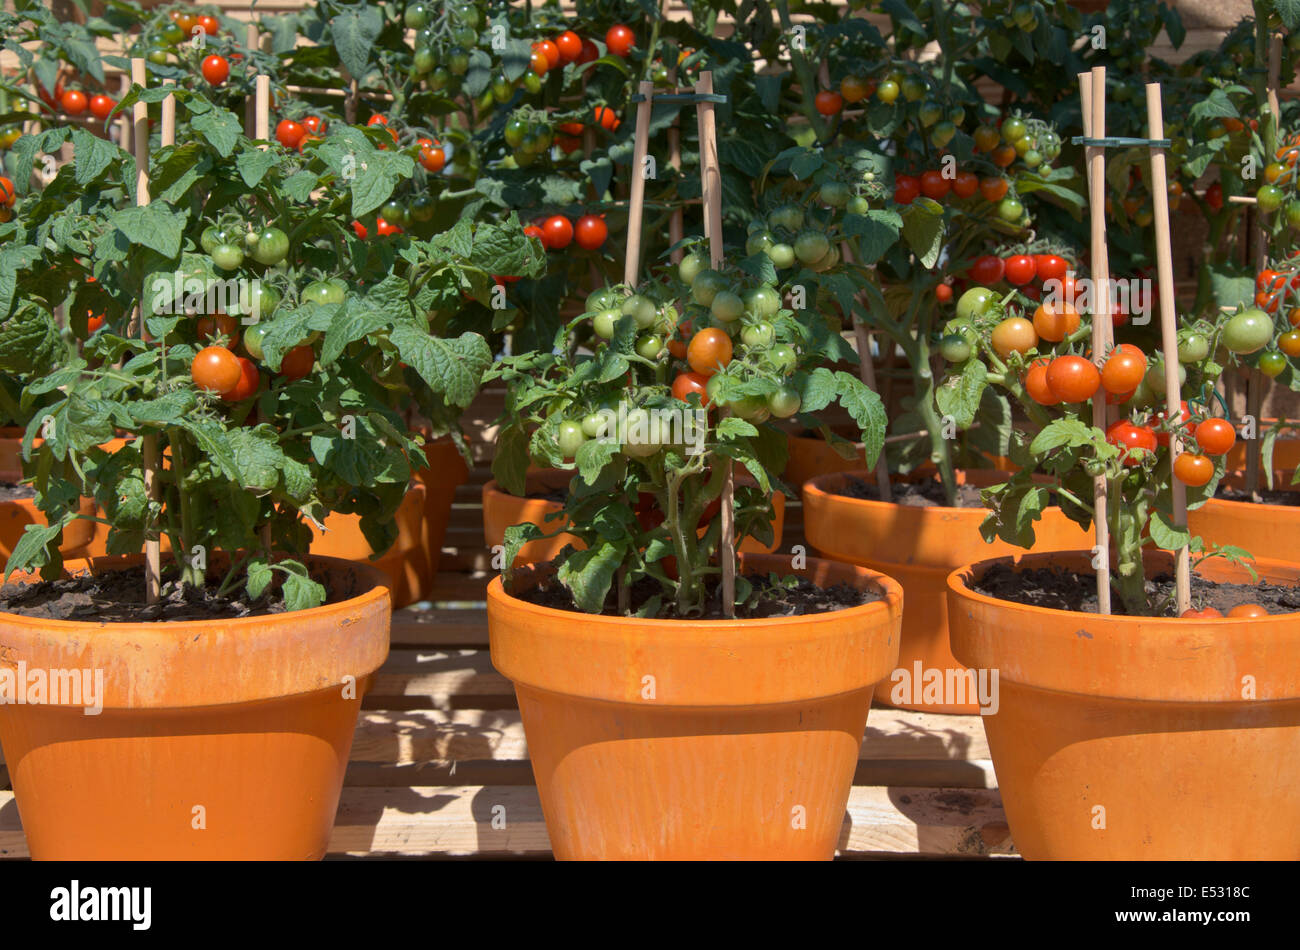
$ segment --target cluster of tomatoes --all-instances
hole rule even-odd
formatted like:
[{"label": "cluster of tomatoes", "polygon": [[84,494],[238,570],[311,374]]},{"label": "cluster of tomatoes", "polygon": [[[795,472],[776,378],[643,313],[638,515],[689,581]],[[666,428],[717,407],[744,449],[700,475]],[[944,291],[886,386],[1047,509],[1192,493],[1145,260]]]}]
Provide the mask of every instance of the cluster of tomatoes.
[{"label": "cluster of tomatoes", "polygon": [[583,249],[593,251],[600,249],[608,238],[608,226],[601,215],[586,214],[573,221],[560,213],[536,220],[524,229],[525,234],[539,239],[546,250],[562,250],[575,242]]},{"label": "cluster of tomatoes", "polygon": [[[174,51],[183,44],[188,44],[200,31],[207,37],[215,37],[221,33],[220,24],[215,16],[176,10],[170,13],[171,22],[159,30],[144,37],[145,55],[148,60],[156,65],[165,65]],[[205,57],[200,64],[201,74],[210,85],[216,86],[224,83],[230,74],[230,61],[223,55],[214,53]]]},{"label": "cluster of tomatoes", "polygon": [[1071,262],[1061,255],[1053,253],[1018,253],[1006,255],[983,255],[975,259],[967,270],[967,275],[976,285],[989,286],[1005,281],[1033,299],[1039,299],[1050,281],[1061,281],[1061,297],[1072,303],[1074,298]]},{"label": "cluster of tomatoes", "polygon": [[[530,70],[539,77],[546,75],[549,71],[570,63],[584,64],[599,59],[599,50],[593,41],[580,37],[575,31],[569,30],[558,35],[554,40],[548,39],[533,43],[530,58]],[[616,23],[606,32],[605,45],[611,54],[624,58],[628,56],[635,45],[635,35],[629,27]]]},{"label": "cluster of tomatoes", "polygon": [[282,146],[302,152],[307,143],[320,140],[324,134],[327,122],[322,117],[315,115],[307,115],[300,121],[287,118],[280,121],[276,126],[275,135],[276,139]]},{"label": "cluster of tomatoes", "polygon": [[1297,194],[1297,182],[1296,161],[1300,154],[1300,134],[1289,138],[1277,148],[1274,161],[1266,165],[1263,171],[1265,182],[1256,192],[1257,208],[1265,215],[1275,212],[1285,204],[1285,213],[1288,226],[1294,229],[1300,229],[1300,199]]},{"label": "cluster of tomatoes", "polygon": [[[1181,405],[1178,419],[1173,425],[1185,430],[1183,438],[1192,440],[1192,445],[1184,444],[1184,449],[1172,463],[1173,476],[1189,487],[1205,486],[1213,477],[1215,469],[1213,458],[1226,454],[1236,442],[1236,432],[1231,423],[1220,417],[1204,416],[1197,420],[1192,415],[1185,400]],[[1159,447],[1168,447],[1171,425],[1166,424],[1165,413],[1159,412],[1154,416],[1155,425],[1123,418],[1107,427],[1106,440],[1124,450],[1121,459],[1123,464],[1130,467],[1140,465],[1146,453],[1155,453]]]},{"label": "cluster of tomatoes", "polygon": [[[796,261],[819,273],[837,265],[841,259],[839,249],[828,233],[807,216],[804,206],[787,202],[771,210],[765,218],[755,218],[750,224],[746,244],[746,254],[764,253],[778,270],[793,267]],[[839,182],[827,182],[819,188],[819,197],[833,207],[843,207],[851,213],[865,213],[868,201],[861,195],[850,195],[846,186]]]},{"label": "cluster of tomatoes", "polygon": [[1003,168],[1009,167],[1019,159],[1029,170],[1053,161],[1060,155],[1061,143],[1059,135],[1052,127],[1040,120],[1011,116],[1004,120],[1000,128],[989,125],[982,125],[972,134],[977,152],[987,153],[994,164]]},{"label": "cluster of tomatoes", "polygon": [[[979,193],[983,199],[992,202],[1014,202],[1014,215],[1007,220],[1019,220],[1023,213],[1023,207],[1017,199],[1008,199],[1009,181],[1001,176],[980,177],[975,172],[967,170],[955,171],[951,177],[937,169],[929,169],[918,174],[900,173],[895,175],[893,200],[899,204],[910,204],[921,195],[940,202],[950,194],[960,199],[968,199]],[[1006,216],[999,205],[999,216]]]}]

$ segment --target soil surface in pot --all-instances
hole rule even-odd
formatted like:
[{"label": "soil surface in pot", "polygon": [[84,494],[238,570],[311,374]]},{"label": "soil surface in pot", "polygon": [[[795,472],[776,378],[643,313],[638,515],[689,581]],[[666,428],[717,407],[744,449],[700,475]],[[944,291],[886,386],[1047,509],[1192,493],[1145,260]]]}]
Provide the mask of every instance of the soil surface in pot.
[{"label": "soil surface in pot", "polygon": [[1285,506],[1300,506],[1300,491],[1268,490],[1261,490],[1258,494],[1258,499],[1252,497],[1250,493],[1242,490],[1229,488],[1220,485],[1216,491],[1214,498],[1227,501],[1256,503]]},{"label": "soil surface in pot", "polygon": [[[893,502],[902,506],[915,507],[949,507],[941,481],[932,478],[917,482],[892,482]],[[880,501],[880,493],[876,483],[849,476],[835,494],[856,499]],[[957,486],[956,508],[982,508],[981,491],[977,486],[965,484]]]},{"label": "soil surface in pot", "polygon": [[[823,588],[799,577],[792,588],[776,584],[767,575],[747,574],[746,578],[756,591],[747,603],[737,608],[736,615],[739,620],[826,613],[858,606],[883,599],[881,595],[869,590],[862,590],[843,583]],[[540,585],[515,595],[527,602],[548,608],[578,611],[568,590],[552,575]],[[653,579],[643,579],[630,588],[630,603],[634,613],[663,590]],[[694,616],[685,619],[722,619],[720,589],[720,578],[710,578],[705,582],[709,592],[707,611],[703,616]],[[616,592],[612,588],[602,614],[619,616]],[[657,619],[678,619],[672,604],[662,606]]]},{"label": "soil surface in pot", "polygon": [[527,492],[524,497],[528,499],[545,501],[563,504],[567,498],[567,493],[562,489],[543,489]]},{"label": "soil surface in pot", "polygon": [[29,485],[19,485],[10,483],[0,482],[0,503],[31,499],[35,497],[35,491],[33,487]]},{"label": "soil surface in pot", "polygon": [[[0,587],[0,612],[43,619],[118,622],[195,621],[277,614],[286,612],[278,580],[260,599],[250,601],[241,580],[235,590],[222,594],[217,593],[225,572],[215,570],[204,588],[178,585],[178,571],[164,569],[162,594],[157,604],[146,604],[144,566],[140,565],[125,569],[28,584],[11,583]],[[312,578],[331,590],[326,571],[309,567]],[[329,597],[331,603],[361,593],[359,583],[357,590],[342,597]]]},{"label": "soil surface in pot", "polygon": [[[994,598],[1024,605],[1076,612],[1097,613],[1096,575],[1054,568],[1017,569],[1011,565],[996,564],[973,586],[975,591]],[[1213,607],[1226,616],[1233,607],[1245,604],[1259,604],[1271,614],[1282,614],[1300,611],[1300,587],[1289,587],[1262,582],[1257,585],[1214,582],[1193,574],[1191,581],[1191,602],[1194,609]],[[1162,616],[1174,616],[1173,592],[1175,579],[1172,574],[1159,574],[1145,583],[1148,594],[1169,599]],[[1124,614],[1124,608],[1117,593],[1112,597],[1112,613]]]}]

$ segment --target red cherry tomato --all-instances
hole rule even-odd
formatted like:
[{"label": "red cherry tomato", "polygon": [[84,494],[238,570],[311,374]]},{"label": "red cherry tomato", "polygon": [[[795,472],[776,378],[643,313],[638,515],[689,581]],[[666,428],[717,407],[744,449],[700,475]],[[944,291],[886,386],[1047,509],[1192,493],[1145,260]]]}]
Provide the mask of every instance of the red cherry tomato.
[{"label": "red cherry tomato", "polygon": [[1016,286],[1023,286],[1033,279],[1036,273],[1036,266],[1033,258],[1028,255],[1016,255],[1005,258],[1005,276],[1008,282]]},{"label": "red cherry tomato", "polygon": [[88,103],[87,98],[84,93],[78,90],[66,90],[61,97],[60,104],[65,114],[69,116],[79,116],[86,111]]},{"label": "red cherry tomato", "polygon": [[624,25],[616,24],[608,30],[605,39],[608,50],[615,55],[621,57],[626,57],[635,45],[635,35],[631,29]]},{"label": "red cherry tomato", "polygon": [[238,359],[230,350],[223,346],[210,346],[198,351],[191,364],[191,376],[196,386],[207,391],[218,394],[224,394],[235,388],[241,380],[242,372]]},{"label": "red cherry tomato", "polygon": [[304,125],[290,119],[284,119],[277,124],[275,135],[278,142],[286,148],[296,148],[307,131]]},{"label": "red cherry tomato", "polygon": [[615,131],[621,123],[613,109],[606,106],[597,106],[594,110],[594,115],[595,123],[607,131]]},{"label": "red cherry tomato", "polygon": [[241,372],[240,379],[233,388],[221,395],[222,400],[233,402],[242,401],[256,394],[261,376],[253,360],[243,357],[237,357]]},{"label": "red cherry tomato", "polygon": [[1186,619],[1213,619],[1222,618],[1223,614],[1215,608],[1208,606],[1198,610],[1190,608],[1181,614],[1179,618]]},{"label": "red cherry tomato", "polygon": [[911,204],[920,194],[920,183],[916,176],[901,174],[895,177],[894,201],[899,204]]},{"label": "red cherry tomato", "polygon": [[936,299],[941,303],[946,303],[952,300],[953,294],[953,289],[951,285],[946,283],[941,283],[935,288]]},{"label": "red cherry tomato", "polygon": [[1049,280],[1063,280],[1069,268],[1068,263],[1060,256],[1052,254],[1044,254],[1035,256],[1036,276],[1040,283],[1044,283]]},{"label": "red cherry tomato", "polygon": [[1080,403],[1092,398],[1102,383],[1097,368],[1088,360],[1074,354],[1054,358],[1047,368],[1046,381],[1049,387],[1059,400],[1066,403]]},{"label": "red cherry tomato", "polygon": [[384,236],[395,235],[403,233],[403,228],[399,225],[393,224],[387,221],[381,215],[376,222],[376,231],[379,236]]},{"label": "red cherry tomato", "polygon": [[680,374],[675,378],[671,388],[673,397],[684,402],[689,402],[689,396],[693,393],[698,395],[703,406],[707,407],[709,403],[706,388],[708,377],[696,372],[692,371]]},{"label": "red cherry tomato", "polygon": [[1218,456],[1227,453],[1236,442],[1236,433],[1232,424],[1225,419],[1212,417],[1204,420],[1197,425],[1194,435],[1197,444],[1204,453],[1213,456]]},{"label": "red cherry tomato", "polygon": [[582,39],[574,31],[565,31],[556,38],[555,43],[559,51],[562,62],[567,63],[576,61],[582,52]]},{"label": "red cherry tomato", "polygon": [[1142,449],[1148,452],[1156,452],[1157,444],[1155,433],[1148,427],[1135,425],[1130,420],[1118,420],[1107,429],[1107,440],[1114,445],[1120,446],[1126,450],[1121,457],[1123,464],[1130,467],[1141,465],[1141,457],[1135,450]]},{"label": "red cherry tomato", "polygon": [[825,117],[839,113],[843,107],[843,97],[837,92],[825,90],[817,93],[814,100],[814,104],[817,111]]},{"label": "red cherry tomato", "polygon": [[943,176],[942,172],[932,169],[923,172],[919,177],[920,189],[922,194],[934,200],[939,200],[946,196],[951,188],[951,181]]},{"label": "red cherry tomato", "polygon": [[107,119],[116,105],[116,101],[112,98],[103,94],[92,96],[89,102],[89,109],[94,117],[101,120]]},{"label": "red cherry tomato", "polygon": [[229,76],[230,70],[229,63],[225,57],[218,54],[212,54],[203,60],[201,68],[202,74],[208,83],[215,86],[224,83]]},{"label": "red cherry tomato", "polygon": [[304,378],[310,373],[314,365],[315,359],[314,351],[310,345],[304,344],[287,351],[282,358],[280,369],[280,373],[288,379],[292,381]]},{"label": "red cherry tomato", "polygon": [[549,249],[557,250],[565,248],[572,242],[574,235],[573,225],[568,218],[562,215],[555,215],[547,219],[543,227],[545,234],[545,243]]},{"label": "red cherry tomato", "polygon": [[1005,263],[1003,259],[994,255],[983,255],[975,260],[967,272],[975,283],[988,286],[1002,280],[1005,270]]},{"label": "red cherry tomato", "polygon": [[597,215],[585,215],[578,219],[574,231],[574,238],[579,246],[587,250],[597,250],[604,244],[608,234],[607,224]]},{"label": "red cherry tomato", "polygon": [[979,179],[975,173],[968,171],[962,171],[957,173],[952,183],[952,191],[955,196],[962,199],[969,198],[976,194],[979,189]]},{"label": "red cherry tomato", "polygon": [[1208,483],[1214,475],[1214,463],[1204,455],[1185,453],[1178,456],[1173,465],[1173,473],[1177,479],[1190,487],[1199,487]]}]

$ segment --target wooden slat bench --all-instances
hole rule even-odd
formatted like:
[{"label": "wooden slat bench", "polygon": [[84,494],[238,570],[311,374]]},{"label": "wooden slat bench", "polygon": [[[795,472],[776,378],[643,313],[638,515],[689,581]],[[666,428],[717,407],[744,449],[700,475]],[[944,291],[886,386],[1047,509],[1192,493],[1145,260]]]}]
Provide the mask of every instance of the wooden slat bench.
[{"label": "wooden slat bench", "polygon": [[[512,686],[490,664],[483,595],[486,574],[444,572],[434,593],[433,608],[401,610],[394,615],[391,653],[365,697],[330,849],[334,856],[547,857],[550,851]],[[1013,853],[981,721],[977,718],[873,708],[839,843],[840,857],[1001,856]],[[6,773],[0,765],[0,858],[24,858],[28,854]],[[503,816],[505,828],[494,828],[493,816]]]}]

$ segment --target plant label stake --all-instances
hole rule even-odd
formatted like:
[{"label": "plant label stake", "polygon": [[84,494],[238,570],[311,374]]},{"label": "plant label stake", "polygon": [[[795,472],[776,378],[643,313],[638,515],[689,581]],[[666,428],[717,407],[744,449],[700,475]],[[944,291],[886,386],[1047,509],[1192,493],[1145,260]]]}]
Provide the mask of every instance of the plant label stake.
[{"label": "plant label stake", "polygon": [[[1091,247],[1093,290],[1092,350],[1096,359],[1108,350],[1111,323],[1105,221],[1105,156],[1103,146],[1089,144],[1086,149],[1090,199]],[[1096,575],[1099,614],[1111,613],[1109,530],[1107,517],[1108,483],[1105,474],[1094,477],[1094,516],[1096,551],[1100,556]],[[1085,133],[1090,139],[1099,139],[1105,136],[1105,67],[1094,67],[1090,75],[1080,74]],[[1105,399],[1093,397],[1093,425],[1105,432],[1107,425],[1107,411]],[[1091,95],[1085,92],[1085,80],[1091,81]]]},{"label": "plant label stake", "polygon": [[[1151,147],[1152,188],[1160,297],[1161,338],[1166,384],[1166,420],[1181,420],[1181,394],[1178,376],[1179,366],[1177,351],[1177,317],[1175,300],[1167,185],[1166,153],[1162,147]],[[1176,553],[1176,578],[1175,589],[1176,613],[1180,616],[1190,608],[1190,558],[1188,545],[1183,545]],[[1160,83],[1148,83],[1146,87],[1148,118],[1148,134],[1153,141],[1163,139],[1163,122]],[[1176,476],[1172,481],[1172,507],[1175,527],[1185,531],[1187,523],[1186,488]],[[1181,439],[1176,430],[1170,433],[1170,454],[1171,466],[1182,451]]]},{"label": "plant label stake", "polygon": [[[157,603],[160,595],[160,543],[155,531],[152,509],[160,499],[160,486],[156,480],[159,464],[157,434],[147,433],[143,437],[142,455],[144,485],[150,502],[151,513],[146,522],[145,539],[145,563],[146,599],[148,604]],[[134,132],[133,139],[137,171],[137,206],[149,205],[149,136],[147,103],[138,100],[133,107]],[[144,58],[133,58],[131,62],[132,83],[143,88],[148,84]],[[137,308],[133,322],[138,323],[141,339],[146,337],[142,303]],[[167,101],[172,101],[174,123],[174,100],[169,96]]]}]

